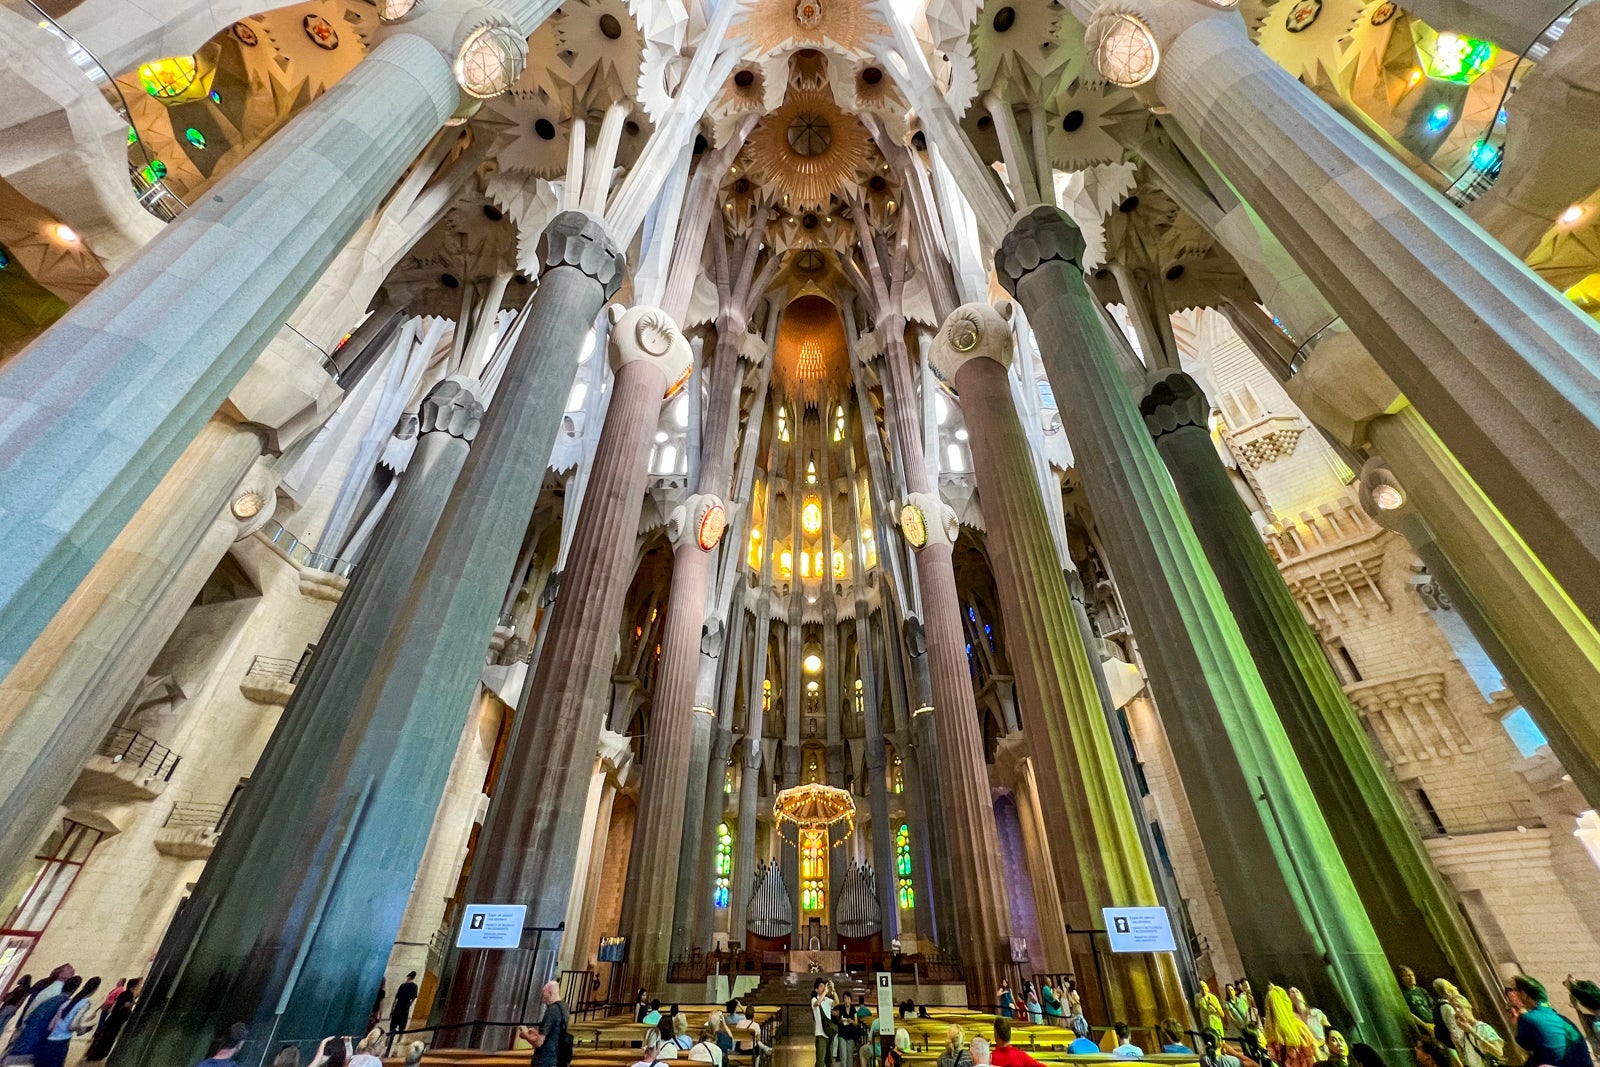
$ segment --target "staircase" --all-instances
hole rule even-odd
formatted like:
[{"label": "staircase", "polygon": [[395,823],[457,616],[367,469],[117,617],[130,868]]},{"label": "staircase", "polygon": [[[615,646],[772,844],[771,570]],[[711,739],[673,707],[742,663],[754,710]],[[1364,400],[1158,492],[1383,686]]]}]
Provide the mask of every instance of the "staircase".
[{"label": "staircase", "polygon": [[779,1037],[811,1037],[813,1033],[810,1001],[813,982],[818,978],[830,979],[841,997],[848,993],[856,1004],[873,995],[873,987],[859,978],[841,974],[815,974],[788,973],[769,976],[742,998],[750,1006],[778,1006],[783,1008],[783,1021],[778,1032]]}]

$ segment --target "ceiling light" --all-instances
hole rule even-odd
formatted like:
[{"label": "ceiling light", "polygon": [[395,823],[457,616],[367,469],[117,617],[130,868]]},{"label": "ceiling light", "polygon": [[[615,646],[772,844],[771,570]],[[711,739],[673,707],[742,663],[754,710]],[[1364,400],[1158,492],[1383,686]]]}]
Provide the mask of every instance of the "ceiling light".
[{"label": "ceiling light", "polygon": [[821,657],[814,653],[806,655],[802,661],[802,665],[806,673],[813,674],[819,673],[822,670],[823,664]]},{"label": "ceiling light", "polygon": [[1574,204],[1562,211],[1558,218],[1559,222],[1564,225],[1571,225],[1582,219],[1586,212],[1585,206]]},{"label": "ceiling light", "polygon": [[79,240],[77,233],[69,226],[63,223],[57,223],[54,228],[54,232],[57,239],[64,243],[73,244],[77,243]]}]

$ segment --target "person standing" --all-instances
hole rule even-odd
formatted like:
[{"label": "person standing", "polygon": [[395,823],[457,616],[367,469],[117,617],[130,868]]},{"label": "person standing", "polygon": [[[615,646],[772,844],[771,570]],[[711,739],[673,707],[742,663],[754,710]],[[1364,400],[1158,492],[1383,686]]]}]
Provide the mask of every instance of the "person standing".
[{"label": "person standing", "polygon": [[1288,991],[1289,997],[1297,1017],[1306,1025],[1312,1036],[1316,1047],[1316,1060],[1327,1059],[1326,1032],[1330,1025],[1329,1019],[1320,1008],[1309,1006],[1302,992],[1297,988],[1291,987]]},{"label": "person standing", "polygon": [[835,1029],[832,1017],[834,1005],[832,1000],[827,994],[827,982],[819,978],[814,980],[811,1000],[814,1028],[815,1052],[815,1067],[828,1067],[830,1047]]},{"label": "person standing", "polygon": [[1066,981],[1066,1004],[1067,1014],[1070,1019],[1084,1018],[1082,998],[1073,978],[1068,977]]},{"label": "person standing", "polygon": [[522,1028],[518,1034],[533,1047],[532,1067],[564,1067],[562,1048],[566,1046],[566,1056],[570,1058],[571,1043],[568,1014],[565,1005],[561,1002],[559,986],[556,981],[547,981],[541,989],[541,1001],[544,1005],[544,1011],[538,1024],[534,1027]]},{"label": "person standing", "polygon": [[1350,1053],[1348,1044],[1342,1034],[1336,1030],[1330,1030],[1326,1032],[1325,1043],[1327,1053],[1326,1058],[1318,1063],[1316,1067],[1350,1067]]},{"label": "person standing", "polygon": [[1015,998],[1007,980],[1003,979],[996,996],[999,1011],[998,1012],[999,1017],[1007,1019],[1014,1018]]},{"label": "person standing", "polygon": [[1230,983],[1225,988],[1224,1006],[1228,1024],[1239,1033],[1245,1055],[1258,1063],[1262,1059],[1261,1036],[1261,1019],[1250,998],[1240,984]]},{"label": "person standing", "polygon": [[1396,975],[1408,1008],[1412,1016],[1420,1023],[1432,1027],[1434,1020],[1434,997],[1425,989],[1418,985],[1414,970],[1408,966],[1401,966],[1396,969]]},{"label": "person standing", "polygon": [[1033,982],[1030,980],[1025,983],[1023,997],[1024,1006],[1030,1022],[1036,1025],[1043,1023],[1043,1009]]},{"label": "person standing", "polygon": [[389,1034],[391,1045],[395,1036],[406,1029],[409,1022],[413,1006],[419,994],[415,970],[407,973],[405,980],[396,991],[390,1017]]},{"label": "person standing", "polygon": [[0,1034],[3,1034],[11,1019],[20,1013],[23,1005],[28,1000],[32,985],[32,975],[22,975],[10,991],[0,998]]},{"label": "person standing", "polygon": [[134,1009],[141,978],[135,977],[124,981],[122,989],[97,1028],[85,1058],[85,1062],[102,1062],[108,1057],[122,1029]]},{"label": "person standing", "polygon": [[[1268,1054],[1273,1062],[1283,1067],[1314,1067],[1318,1058],[1315,1039],[1310,1029],[1295,1011],[1291,998],[1281,986],[1269,985],[1265,998],[1266,1003],[1263,1018],[1262,1033]],[[1440,1067],[1451,1067],[1446,1063]]]},{"label": "person standing", "polygon": [[1528,975],[1518,975],[1513,978],[1508,996],[1517,1013],[1515,1037],[1517,1044],[1526,1051],[1532,1064],[1554,1067],[1593,1067],[1593,1059],[1588,1045],[1578,1027],[1550,1007],[1545,986]]},{"label": "person standing", "polygon": [[72,1038],[88,1033],[94,1028],[95,1002],[94,998],[101,984],[100,977],[93,977],[57,1011],[46,1039],[34,1052],[34,1067],[64,1067]]},{"label": "person standing", "polygon": [[66,1005],[81,984],[81,980],[75,975],[62,982],[61,991],[52,995],[37,998],[23,1016],[15,1039],[6,1051],[5,1064],[20,1063],[31,1063],[48,1037],[54,1021],[60,1009]]},{"label": "person standing", "polygon": [[1202,980],[1195,997],[1195,1008],[1201,1031],[1213,1036],[1220,1046],[1225,1035],[1224,1011],[1221,999],[1211,990],[1208,983]]},{"label": "person standing", "polygon": [[1600,985],[1591,980],[1580,980],[1570,973],[1563,983],[1569,991],[1569,1001],[1578,1017],[1581,1029],[1590,1046],[1592,1056],[1600,1059]]}]

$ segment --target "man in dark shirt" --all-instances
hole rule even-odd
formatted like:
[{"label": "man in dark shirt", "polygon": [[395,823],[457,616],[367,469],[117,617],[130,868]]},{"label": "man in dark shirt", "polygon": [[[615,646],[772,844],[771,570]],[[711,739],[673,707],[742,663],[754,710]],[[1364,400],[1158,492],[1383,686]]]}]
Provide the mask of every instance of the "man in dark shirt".
[{"label": "man in dark shirt", "polygon": [[1517,1043],[1527,1052],[1530,1065],[1556,1067],[1593,1067],[1593,1060],[1586,1042],[1577,1027],[1549,1005],[1547,992],[1541,983],[1527,975],[1517,975],[1507,993],[1512,1004],[1518,1013],[1515,1036]]},{"label": "man in dark shirt", "polygon": [[1406,1003],[1411,1014],[1420,1022],[1432,1027],[1434,1020],[1434,998],[1426,989],[1418,985],[1414,971],[1409,966],[1401,966],[1395,970]]},{"label": "man in dark shirt", "polygon": [[396,991],[391,1012],[389,1034],[392,1042],[394,1036],[405,1029],[409,1021],[413,1005],[419,994],[418,987],[415,982],[416,972],[412,971],[407,974],[404,982]]},{"label": "man in dark shirt", "polygon": [[533,1046],[532,1067],[557,1067],[559,1050],[563,1037],[568,1029],[567,1011],[560,999],[559,985],[554,981],[549,981],[541,988],[541,1000],[545,1008],[539,1023],[534,1027],[522,1028],[519,1032],[521,1037]]}]

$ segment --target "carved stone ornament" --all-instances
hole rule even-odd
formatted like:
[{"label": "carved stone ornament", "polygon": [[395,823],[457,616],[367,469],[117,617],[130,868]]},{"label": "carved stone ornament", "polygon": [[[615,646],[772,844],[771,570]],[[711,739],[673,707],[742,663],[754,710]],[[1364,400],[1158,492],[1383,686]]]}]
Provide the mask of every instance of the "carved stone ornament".
[{"label": "carved stone ornament", "polygon": [[823,17],[823,9],[821,0],[798,0],[795,7],[795,20],[798,25],[807,29],[814,29],[821,24]]},{"label": "carved stone ornament", "polygon": [[339,43],[339,36],[337,31],[326,17],[313,14],[305,15],[302,23],[304,31],[311,40],[321,48],[328,50],[333,50],[337,48]]},{"label": "carved stone ornament", "polygon": [[268,464],[258,460],[232,493],[226,508],[227,516],[236,523],[235,541],[242,540],[264,527],[274,514],[277,502],[276,489],[279,478]]},{"label": "carved stone ornament", "polygon": [[418,415],[418,433],[422,435],[438,432],[471,443],[475,438],[485,411],[469,384],[460,379],[452,377],[439,382],[422,402]]},{"label": "carved stone ornament", "polygon": [[709,494],[699,494],[688,497],[680,506],[674,508],[668,518],[667,533],[672,544],[677,547],[686,536],[703,551],[708,552],[714,550],[726,529],[726,511],[723,503],[717,496]]},{"label": "carved stone ornament", "polygon": [[959,526],[954,510],[935,493],[909,493],[900,513],[901,529],[909,544],[918,552],[930,544],[953,544],[959,532]]},{"label": "carved stone ornament", "polygon": [[1285,29],[1291,33],[1302,33],[1316,23],[1322,12],[1323,0],[1299,0],[1291,6],[1285,17]]},{"label": "carved stone ornament", "polygon": [[616,248],[603,222],[599,217],[583,211],[565,211],[555,217],[545,229],[540,239],[538,257],[543,272],[562,266],[576,267],[601,285],[604,298],[608,299],[616,294],[622,283],[626,268],[625,253]]},{"label": "carved stone ornament", "polygon": [[608,337],[608,354],[612,371],[619,371],[629,363],[644,361],[659,367],[669,384],[666,392],[669,396],[692,366],[694,352],[670,315],[659,308],[643,304],[624,309],[621,305],[611,305],[606,309],[611,325]]},{"label": "carved stone ornament", "polygon": [[1148,376],[1146,393],[1139,402],[1140,411],[1151,434],[1156,439],[1185,427],[1195,427],[1207,432],[1211,405],[1199,385],[1185,372],[1174,370],[1155,370]]},{"label": "carved stone ornament", "polygon": [[1080,269],[1086,245],[1082,234],[1069,215],[1054,206],[1040,205],[1021,217],[1002,241],[995,257],[995,264],[1000,284],[1015,297],[1020,280],[1045,263],[1059,261]]},{"label": "carved stone ornament", "polygon": [[953,384],[958,369],[970,360],[984,357],[1009,368],[1014,356],[1013,335],[1009,322],[1013,309],[1009,301],[1002,301],[993,305],[977,302],[961,305],[948,316],[933,341],[929,359],[944,380]]}]

